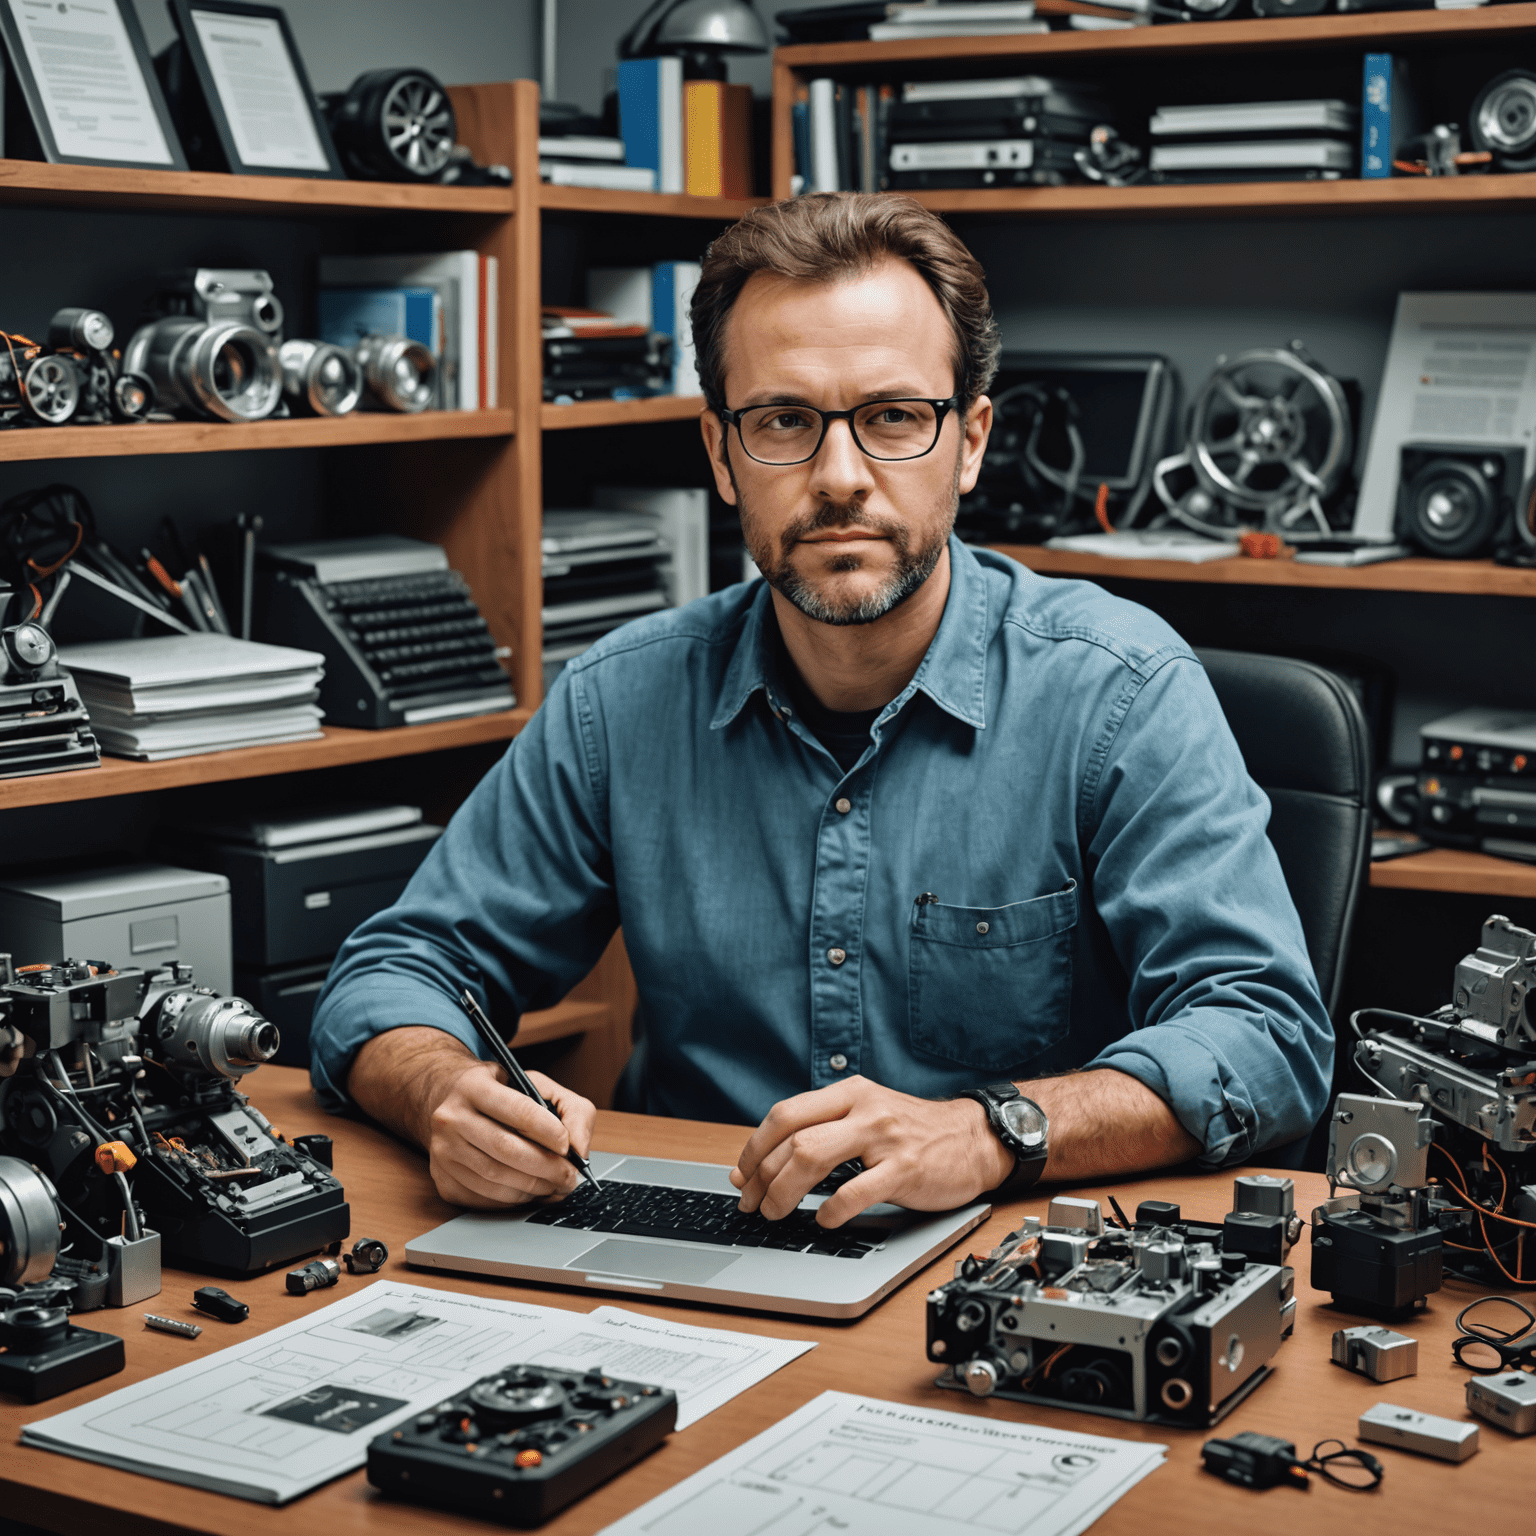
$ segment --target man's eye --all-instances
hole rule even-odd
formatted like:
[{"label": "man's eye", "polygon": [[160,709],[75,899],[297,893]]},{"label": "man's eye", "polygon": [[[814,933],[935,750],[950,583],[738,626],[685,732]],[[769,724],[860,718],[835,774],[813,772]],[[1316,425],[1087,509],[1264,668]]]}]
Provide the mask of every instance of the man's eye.
[{"label": "man's eye", "polygon": [[886,426],[903,425],[912,419],[912,413],[903,407],[895,406],[890,406],[881,409],[870,418],[871,424]]},{"label": "man's eye", "polygon": [[803,413],[791,411],[782,411],[774,413],[766,418],[763,424],[770,430],[781,431],[801,430],[807,428],[810,424],[809,418]]}]

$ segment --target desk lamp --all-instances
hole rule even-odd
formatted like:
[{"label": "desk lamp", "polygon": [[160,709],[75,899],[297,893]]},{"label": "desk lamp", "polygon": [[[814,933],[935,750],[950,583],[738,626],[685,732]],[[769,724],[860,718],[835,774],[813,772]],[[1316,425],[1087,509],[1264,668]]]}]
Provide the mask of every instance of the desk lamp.
[{"label": "desk lamp", "polygon": [[683,57],[685,79],[726,79],[726,55],[767,52],[770,44],[763,23],[747,0],[659,0],[644,11],[618,44],[619,59],[675,54]]}]

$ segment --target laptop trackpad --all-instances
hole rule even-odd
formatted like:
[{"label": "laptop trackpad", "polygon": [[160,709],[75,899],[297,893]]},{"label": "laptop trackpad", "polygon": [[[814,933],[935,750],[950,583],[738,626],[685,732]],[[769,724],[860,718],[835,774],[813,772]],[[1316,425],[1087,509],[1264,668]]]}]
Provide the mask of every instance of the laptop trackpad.
[{"label": "laptop trackpad", "polygon": [[676,1246],[607,1238],[564,1266],[596,1275],[602,1274],[695,1284],[705,1284],[738,1258],[734,1253],[715,1254]]}]

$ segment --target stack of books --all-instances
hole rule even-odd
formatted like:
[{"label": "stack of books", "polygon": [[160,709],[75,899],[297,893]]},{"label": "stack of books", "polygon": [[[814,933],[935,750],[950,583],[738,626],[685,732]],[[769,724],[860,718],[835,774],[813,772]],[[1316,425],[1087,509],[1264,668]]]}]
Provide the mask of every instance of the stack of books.
[{"label": "stack of books", "polygon": [[318,652],[252,642],[217,634],[159,636],[71,645],[63,658],[75,678],[102,749],[108,754],[144,761],[158,761],[248,746],[295,742],[319,738],[322,711],[316,703],[325,660]]},{"label": "stack of books", "polygon": [[550,687],[567,661],[581,654],[605,634],[632,619],[669,606],[666,570],[672,554],[654,515],[592,510],[546,510],[542,519],[544,686]]},{"label": "stack of books", "polygon": [[1087,144],[1093,126],[1112,120],[1105,99],[1082,85],[1037,75],[1005,79],[913,82],[905,85],[890,115],[887,186],[893,191],[1059,184],[1075,172],[1074,152]]},{"label": "stack of books", "polygon": [[1036,19],[1035,0],[992,0],[988,3],[972,3],[968,0],[913,0],[913,3],[891,3],[886,6],[887,20],[869,25],[868,36],[873,41],[924,39],[952,36],[982,36],[1039,33],[1049,31],[1049,23]]},{"label": "stack of books", "polygon": [[1153,0],[1037,0],[1036,9],[1038,15],[1048,19],[1053,30],[1111,30],[1152,24]]},{"label": "stack of books", "polygon": [[498,258],[466,250],[428,255],[333,256],[321,258],[319,297],[320,339],[349,349],[364,335],[405,335],[429,348],[439,360],[439,409],[469,410],[495,407],[498,402]]},{"label": "stack of books", "polygon": [[616,326],[638,326],[652,336],[658,373],[656,383],[661,392],[693,396],[700,392],[689,307],[702,271],[699,262],[665,261],[646,267],[589,268],[587,284],[588,313],[611,316]]},{"label": "stack of books", "polygon": [[650,170],[654,179],[649,191],[738,198],[752,195],[752,88],[716,80],[684,80],[680,57],[625,60],[619,64],[616,78],[620,128],[627,167]]},{"label": "stack of books", "polygon": [[623,138],[602,136],[551,135],[541,131],[539,142],[539,169],[541,180],[558,185],[650,192],[656,190],[656,172],[650,167],[627,164]]},{"label": "stack of books", "polygon": [[628,322],[606,311],[548,305],[542,315],[544,368],[543,397],[550,403],[567,403],[595,399],[630,399],[666,391],[668,368],[646,323]]},{"label": "stack of books", "polygon": [[1341,99],[1184,105],[1158,108],[1150,120],[1151,147],[1150,166],[1154,181],[1186,183],[1334,179],[1355,174],[1359,149],[1358,109]]}]

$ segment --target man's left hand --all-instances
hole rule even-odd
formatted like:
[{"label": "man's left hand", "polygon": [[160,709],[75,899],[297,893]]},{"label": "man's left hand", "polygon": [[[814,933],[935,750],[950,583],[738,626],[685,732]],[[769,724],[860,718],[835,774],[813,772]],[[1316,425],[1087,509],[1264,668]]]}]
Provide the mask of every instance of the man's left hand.
[{"label": "man's left hand", "polygon": [[866,1170],[845,1184],[819,1208],[817,1220],[823,1227],[837,1227],[873,1204],[891,1202],[913,1210],[947,1210],[966,1204],[1001,1183],[1013,1169],[1014,1160],[989,1127],[980,1105],[969,1099],[933,1101],[916,1098],[855,1075],[832,1086],[793,1097],[776,1104],[749,1140],[729,1177],[741,1192],[740,1208],[777,1220],[792,1212],[808,1192],[842,1162],[857,1156]]}]

